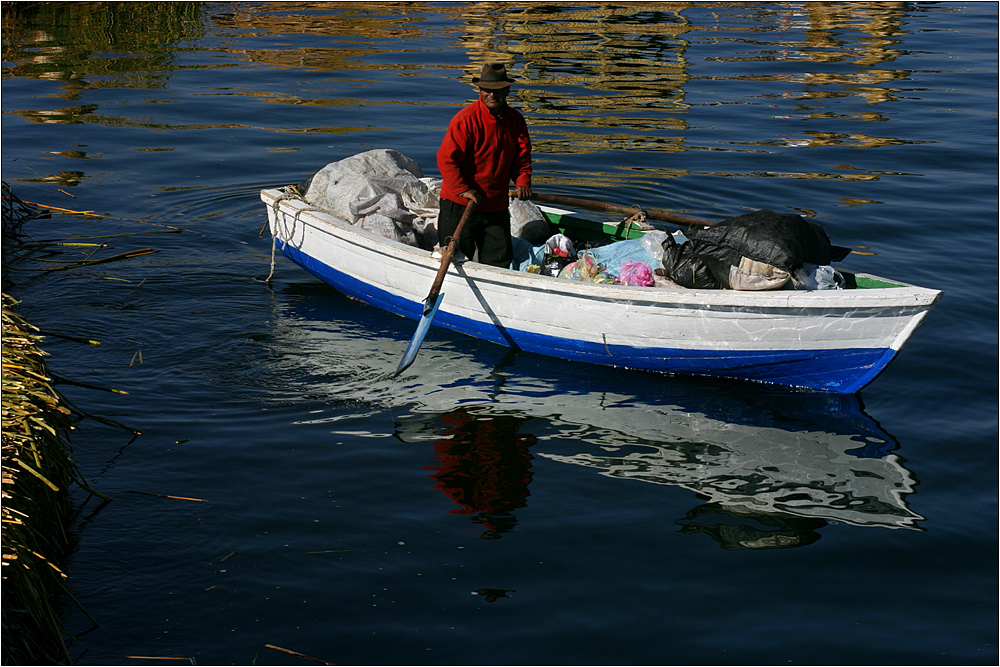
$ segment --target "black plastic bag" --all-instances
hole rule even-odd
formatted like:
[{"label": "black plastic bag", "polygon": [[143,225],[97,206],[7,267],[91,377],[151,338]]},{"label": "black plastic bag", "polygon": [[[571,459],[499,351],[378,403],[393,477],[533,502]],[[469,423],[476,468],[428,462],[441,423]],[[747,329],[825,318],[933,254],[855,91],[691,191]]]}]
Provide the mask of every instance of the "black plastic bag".
[{"label": "black plastic bag", "polygon": [[664,252],[662,263],[668,277],[675,283],[683,287],[697,289],[722,289],[722,285],[715,277],[705,262],[691,252],[692,246],[690,241],[682,244],[677,244],[672,235],[668,233],[662,245]]},{"label": "black plastic bag", "polygon": [[543,263],[540,269],[540,274],[554,277],[558,277],[562,269],[577,260],[562,255],[552,254],[545,254]]},{"label": "black plastic bag", "polygon": [[710,227],[691,230],[688,234],[692,248],[688,252],[719,268],[739,265],[743,257],[770,265],[793,274],[805,264],[827,265],[844,257],[851,250],[832,246],[825,230],[819,223],[807,220],[796,214],[781,214],[765,209],[727,219]]}]

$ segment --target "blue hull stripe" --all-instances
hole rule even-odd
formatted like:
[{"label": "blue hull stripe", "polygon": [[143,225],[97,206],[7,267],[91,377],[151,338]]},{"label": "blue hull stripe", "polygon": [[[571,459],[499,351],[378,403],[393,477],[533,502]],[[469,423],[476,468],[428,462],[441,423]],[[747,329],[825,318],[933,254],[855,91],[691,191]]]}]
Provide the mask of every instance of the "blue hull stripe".
[{"label": "blue hull stripe", "polygon": [[[640,370],[719,377],[770,383],[843,394],[853,394],[872,381],[896,354],[889,348],[858,348],[815,350],[691,350],[671,348],[640,348],[622,345],[609,345],[542,335],[463,318],[441,310],[434,319],[434,325],[502,345],[567,360]],[[416,320],[421,318],[423,304],[398,298],[386,291],[342,273],[286,244],[281,250],[287,257],[317,277],[346,295],[373,306]]]}]

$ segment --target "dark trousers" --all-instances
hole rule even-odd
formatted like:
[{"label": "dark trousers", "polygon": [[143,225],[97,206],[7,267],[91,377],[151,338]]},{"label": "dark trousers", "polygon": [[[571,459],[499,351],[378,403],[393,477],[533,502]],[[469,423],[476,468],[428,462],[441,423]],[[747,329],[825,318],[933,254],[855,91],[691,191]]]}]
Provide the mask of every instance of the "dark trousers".
[{"label": "dark trousers", "polygon": [[[473,210],[458,241],[458,248],[466,257],[486,264],[508,269],[513,258],[513,249],[511,240],[509,211],[483,212]],[[455,231],[466,207],[441,198],[438,222],[438,235],[440,245],[445,246]]]}]

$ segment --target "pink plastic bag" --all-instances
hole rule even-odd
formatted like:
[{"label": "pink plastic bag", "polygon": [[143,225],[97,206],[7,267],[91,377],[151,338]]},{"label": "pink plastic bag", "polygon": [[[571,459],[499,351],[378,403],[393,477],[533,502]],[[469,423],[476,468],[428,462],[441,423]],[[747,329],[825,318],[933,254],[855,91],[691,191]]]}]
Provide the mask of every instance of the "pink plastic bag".
[{"label": "pink plastic bag", "polygon": [[619,280],[622,284],[636,286],[654,286],[654,281],[652,271],[648,265],[642,262],[634,261],[626,261],[622,263],[619,274]]}]

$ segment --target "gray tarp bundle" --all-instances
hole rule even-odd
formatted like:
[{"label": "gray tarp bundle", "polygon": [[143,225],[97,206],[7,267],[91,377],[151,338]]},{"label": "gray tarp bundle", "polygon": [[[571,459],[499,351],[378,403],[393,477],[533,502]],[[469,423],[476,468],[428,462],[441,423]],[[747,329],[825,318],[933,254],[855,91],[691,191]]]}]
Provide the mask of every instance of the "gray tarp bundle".
[{"label": "gray tarp bundle", "polygon": [[432,247],[436,242],[436,223],[439,207],[440,179],[424,178],[420,165],[396,151],[387,149],[377,149],[355,155],[327,165],[298,187],[307,202],[372,232],[403,243]]}]

